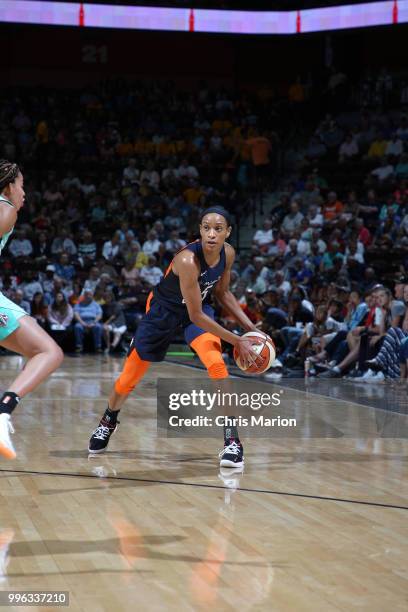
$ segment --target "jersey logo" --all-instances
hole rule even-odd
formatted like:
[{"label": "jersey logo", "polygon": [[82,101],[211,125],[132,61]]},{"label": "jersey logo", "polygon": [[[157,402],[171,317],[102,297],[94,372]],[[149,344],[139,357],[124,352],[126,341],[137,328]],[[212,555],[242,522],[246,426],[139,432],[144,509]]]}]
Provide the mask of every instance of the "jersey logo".
[{"label": "jersey logo", "polygon": [[8,315],[1,313],[0,314],[0,327],[6,327],[8,323],[9,318]]},{"label": "jersey logo", "polygon": [[[207,281],[204,286],[204,287],[199,288],[201,289],[201,300],[204,301],[207,296],[209,292],[213,287],[219,280],[221,277],[220,275],[218,278],[212,281]],[[182,300],[182,304],[186,303],[184,297]]]}]

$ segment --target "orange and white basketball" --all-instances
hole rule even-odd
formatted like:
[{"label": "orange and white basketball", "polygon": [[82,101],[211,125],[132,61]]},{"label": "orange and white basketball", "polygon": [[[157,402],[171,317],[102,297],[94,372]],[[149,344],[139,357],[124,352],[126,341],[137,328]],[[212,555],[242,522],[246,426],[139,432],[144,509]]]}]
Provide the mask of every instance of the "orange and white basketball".
[{"label": "orange and white basketball", "polygon": [[236,364],[239,368],[247,373],[256,374],[260,374],[266,372],[272,365],[276,357],[276,352],[275,347],[271,339],[267,339],[261,332],[252,331],[245,333],[242,337],[246,337],[249,341],[258,339],[262,340],[262,344],[253,343],[253,350],[263,358],[263,364],[252,365],[245,369],[241,363],[235,347],[233,353]]}]

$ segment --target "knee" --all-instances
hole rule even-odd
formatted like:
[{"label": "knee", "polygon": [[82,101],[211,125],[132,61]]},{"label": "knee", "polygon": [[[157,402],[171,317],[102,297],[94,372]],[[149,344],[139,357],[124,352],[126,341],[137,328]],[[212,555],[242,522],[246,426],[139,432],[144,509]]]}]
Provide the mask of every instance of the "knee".
[{"label": "knee", "polygon": [[60,366],[62,363],[64,359],[64,353],[60,347],[56,344],[51,349],[52,358],[56,368]]},{"label": "knee", "polygon": [[74,325],[74,329],[77,330],[82,330],[84,329],[82,324],[78,322],[77,321]]}]

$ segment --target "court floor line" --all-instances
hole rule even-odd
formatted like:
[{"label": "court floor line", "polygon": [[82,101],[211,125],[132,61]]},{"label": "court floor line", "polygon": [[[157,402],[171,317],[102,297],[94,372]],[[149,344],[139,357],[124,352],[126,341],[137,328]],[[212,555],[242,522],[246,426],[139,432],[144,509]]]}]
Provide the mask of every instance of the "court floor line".
[{"label": "court floor line", "polygon": [[[408,506],[401,506],[394,504],[360,500],[343,498],[329,497],[282,491],[278,491],[263,489],[239,487],[239,491],[250,493],[261,493],[280,496],[296,497],[306,499],[347,503],[377,507],[404,510],[408,510]],[[224,487],[220,485],[166,480],[119,476],[107,476],[102,478],[104,480],[136,482],[142,482],[156,484],[164,484],[221,490],[231,490],[227,487]],[[17,470],[0,468],[0,473],[17,474],[40,476],[52,476],[78,478],[96,479],[100,481],[101,477],[89,474],[79,474],[60,472],[52,472],[28,470]]]}]

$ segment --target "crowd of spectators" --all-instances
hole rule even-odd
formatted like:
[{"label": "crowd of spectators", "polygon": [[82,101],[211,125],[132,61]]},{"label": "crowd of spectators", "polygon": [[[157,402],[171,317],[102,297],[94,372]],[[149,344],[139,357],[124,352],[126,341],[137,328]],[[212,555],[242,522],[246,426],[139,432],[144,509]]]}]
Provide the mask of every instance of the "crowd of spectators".
[{"label": "crowd of spectators", "polygon": [[[408,291],[404,289],[408,266],[408,122],[402,106],[384,111],[376,105],[323,116],[307,138],[284,150],[264,94],[252,95],[210,89],[204,82],[193,92],[178,91],[174,84],[126,86],[122,83],[76,93],[40,91],[17,93],[1,103],[0,146],[4,157],[24,163],[27,201],[19,216],[19,224],[2,255],[2,291],[34,316],[67,351],[104,350],[120,354],[143,313],[149,291],[157,284],[176,251],[197,236],[199,213],[212,203],[223,204],[236,221],[246,219],[248,198],[259,188],[273,190],[273,203],[253,236],[252,249],[240,251],[231,277],[232,289],[250,319],[274,337],[279,353],[277,364],[294,373],[308,358],[319,376],[337,376],[353,374],[377,380],[405,375]],[[276,186],[276,161],[279,154],[284,160],[285,172]],[[236,325],[221,311],[218,317],[232,330]],[[296,86],[289,90],[288,105],[295,102]]]}]

